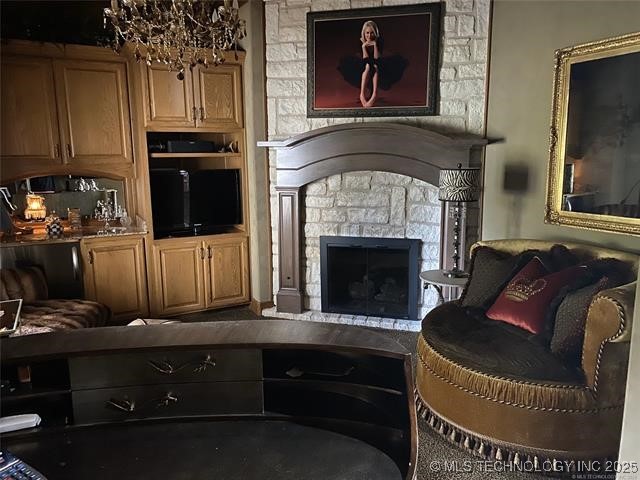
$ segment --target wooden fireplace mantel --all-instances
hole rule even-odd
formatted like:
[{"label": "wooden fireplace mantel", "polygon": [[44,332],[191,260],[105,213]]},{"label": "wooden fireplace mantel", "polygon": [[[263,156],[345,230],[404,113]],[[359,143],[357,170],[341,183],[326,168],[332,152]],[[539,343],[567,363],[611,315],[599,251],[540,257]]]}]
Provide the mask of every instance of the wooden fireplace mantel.
[{"label": "wooden fireplace mantel", "polygon": [[434,185],[438,184],[439,170],[453,168],[460,164],[465,167],[470,165],[471,150],[487,145],[487,139],[472,136],[453,137],[416,127],[394,123],[369,122],[338,125],[314,130],[280,141],[257,142],[259,147],[278,149],[276,172],[276,189],[278,197],[279,271],[279,290],[277,296],[277,311],[300,314],[303,310],[303,281],[301,256],[303,249],[303,233],[300,213],[303,207],[301,189],[308,183],[333,175],[353,171],[381,171],[406,175]]}]

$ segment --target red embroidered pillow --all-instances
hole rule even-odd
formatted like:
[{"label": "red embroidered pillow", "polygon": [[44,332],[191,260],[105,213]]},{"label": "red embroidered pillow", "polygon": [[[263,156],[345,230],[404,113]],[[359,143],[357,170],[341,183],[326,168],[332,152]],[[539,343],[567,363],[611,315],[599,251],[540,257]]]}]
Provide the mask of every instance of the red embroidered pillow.
[{"label": "red embroidered pillow", "polygon": [[517,273],[487,312],[486,316],[492,319],[505,322],[522,328],[534,334],[541,333],[544,328],[545,314],[551,303],[563,287],[578,278],[585,270],[585,266],[573,266],[551,274],[538,258],[534,257],[530,262]]}]

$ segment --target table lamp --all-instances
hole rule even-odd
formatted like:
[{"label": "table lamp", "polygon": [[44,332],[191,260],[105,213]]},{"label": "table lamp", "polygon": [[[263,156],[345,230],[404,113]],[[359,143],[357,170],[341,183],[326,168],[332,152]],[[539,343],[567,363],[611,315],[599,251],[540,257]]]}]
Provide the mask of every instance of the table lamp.
[{"label": "table lamp", "polygon": [[453,259],[454,264],[452,269],[445,272],[448,277],[463,277],[469,275],[460,269],[459,264],[460,256],[459,252],[460,242],[460,227],[462,212],[462,202],[478,201],[480,192],[480,170],[477,168],[463,168],[460,163],[456,169],[441,169],[439,179],[439,200],[447,202],[455,202],[454,209],[454,216]]},{"label": "table lamp", "polygon": [[46,215],[46,207],[44,201],[45,200],[43,196],[38,195],[31,193],[26,195],[27,208],[26,206],[24,213],[25,220],[41,220],[45,219]]}]

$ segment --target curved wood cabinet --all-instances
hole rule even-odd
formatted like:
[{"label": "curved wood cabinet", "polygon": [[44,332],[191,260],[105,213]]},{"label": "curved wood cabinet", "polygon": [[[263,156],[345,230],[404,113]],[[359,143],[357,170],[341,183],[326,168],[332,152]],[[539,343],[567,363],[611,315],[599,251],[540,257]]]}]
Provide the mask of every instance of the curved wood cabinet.
[{"label": "curved wood cabinet", "polygon": [[[102,464],[96,473],[96,458],[86,464],[86,450],[99,451],[105,459],[120,443],[104,443],[105,434],[124,429],[127,436],[142,437],[151,427],[165,430],[159,438],[147,435],[143,442],[134,444],[136,455],[145,460],[145,472],[155,471],[157,452],[168,447],[187,450],[203,464],[188,473],[193,479],[230,478],[210,471],[221,459],[212,453],[218,446],[207,437],[191,434],[195,424],[214,431],[222,421],[241,430],[247,425],[272,425],[280,431],[293,424],[331,432],[365,443],[394,463],[394,474],[380,475],[371,464],[362,465],[358,478],[393,480],[413,480],[416,465],[417,429],[410,354],[390,338],[358,327],[278,320],[239,321],[100,328],[2,339],[2,382],[8,392],[1,397],[3,414],[36,412],[43,418],[40,428],[3,435],[3,446],[14,452],[43,473],[54,475],[62,462],[66,467],[60,478],[74,471],[74,478],[89,478],[99,472],[99,478],[137,478],[119,460]],[[245,478],[249,480],[290,478],[343,479],[346,467],[339,463],[329,467],[317,464],[319,457],[337,458],[330,439],[304,435],[296,437],[294,443],[302,443],[302,450],[311,449],[314,455],[301,454],[279,444],[274,454],[283,461],[289,455],[306,457],[309,467],[316,469],[316,475],[293,477],[286,469],[266,470],[257,468],[231,478]],[[269,437],[260,437],[258,448],[250,447],[245,437],[238,447],[229,448],[229,438],[225,443],[223,455],[234,473],[234,463],[269,463]],[[177,479],[185,463],[171,462],[160,477]],[[31,372],[28,383],[17,372]]]}]

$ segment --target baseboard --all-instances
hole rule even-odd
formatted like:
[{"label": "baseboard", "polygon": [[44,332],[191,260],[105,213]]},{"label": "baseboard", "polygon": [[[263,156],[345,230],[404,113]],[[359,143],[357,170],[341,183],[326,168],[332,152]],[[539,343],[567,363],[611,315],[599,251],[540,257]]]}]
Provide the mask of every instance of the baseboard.
[{"label": "baseboard", "polygon": [[257,300],[252,298],[250,303],[249,308],[254,314],[261,316],[264,309],[273,307],[274,305],[273,301],[271,301],[261,302]]}]

